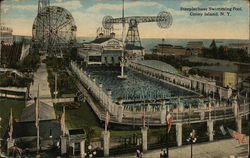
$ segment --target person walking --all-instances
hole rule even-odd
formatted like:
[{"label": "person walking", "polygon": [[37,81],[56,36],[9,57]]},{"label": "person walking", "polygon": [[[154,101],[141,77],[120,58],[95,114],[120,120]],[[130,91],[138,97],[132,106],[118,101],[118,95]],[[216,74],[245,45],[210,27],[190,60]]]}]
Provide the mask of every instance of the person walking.
[{"label": "person walking", "polygon": [[142,158],[142,152],[141,154],[140,150],[135,151],[137,152],[136,155],[137,158]]}]

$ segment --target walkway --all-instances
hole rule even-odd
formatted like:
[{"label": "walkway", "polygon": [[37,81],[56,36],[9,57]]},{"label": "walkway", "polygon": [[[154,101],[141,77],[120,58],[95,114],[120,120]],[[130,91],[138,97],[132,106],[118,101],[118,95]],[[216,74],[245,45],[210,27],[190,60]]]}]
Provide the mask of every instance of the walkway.
[{"label": "walkway", "polygon": [[[34,121],[35,117],[35,110],[36,106],[34,101],[34,97],[37,97],[38,87],[39,84],[39,96],[40,100],[39,109],[40,120],[51,120],[56,119],[55,111],[53,105],[53,101],[51,97],[50,89],[48,81],[48,77],[47,68],[45,63],[41,63],[41,64],[37,71],[35,72],[34,77],[34,81],[32,85],[30,87],[30,96],[32,99],[27,102],[26,107],[23,111],[21,117],[21,121],[23,122],[30,121]],[[41,57],[41,61],[42,60],[46,57]],[[42,99],[45,98],[47,99]]]},{"label": "walkway", "polygon": [[[47,81],[48,77],[47,68],[45,63],[41,63],[40,67],[38,69],[36,73],[35,71],[34,77],[34,81],[32,85],[30,87],[30,95],[32,99],[35,97],[37,96],[38,86],[39,83],[39,97],[42,98],[51,98],[51,94],[48,79]],[[43,101],[43,102],[49,105],[53,106],[53,103],[52,99],[47,99]],[[45,57],[41,57],[41,61],[43,58]],[[29,103],[29,101],[27,105],[28,107]],[[32,100],[30,101],[33,102]]]},{"label": "walkway", "polygon": [[[214,142],[209,142],[200,144],[194,144],[193,147],[193,158],[229,158],[229,156],[233,155],[237,158],[247,158],[248,149],[248,145],[246,144],[238,144],[238,142],[234,139],[225,139],[227,140],[222,140]],[[169,156],[171,158],[190,158],[190,152],[191,148],[189,144],[185,146],[172,148],[168,151],[170,151]],[[160,157],[160,151],[159,149],[157,150],[149,151],[143,154],[142,158],[155,158]],[[134,154],[130,154],[117,156],[118,157],[135,158],[135,152]]]}]

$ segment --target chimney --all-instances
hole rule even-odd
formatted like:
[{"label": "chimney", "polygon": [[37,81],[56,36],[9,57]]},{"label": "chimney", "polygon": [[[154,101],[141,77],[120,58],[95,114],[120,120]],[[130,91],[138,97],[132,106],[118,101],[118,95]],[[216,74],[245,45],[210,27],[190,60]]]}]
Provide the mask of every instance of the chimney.
[{"label": "chimney", "polygon": [[110,38],[115,38],[115,33],[113,32],[111,33],[110,34]]}]

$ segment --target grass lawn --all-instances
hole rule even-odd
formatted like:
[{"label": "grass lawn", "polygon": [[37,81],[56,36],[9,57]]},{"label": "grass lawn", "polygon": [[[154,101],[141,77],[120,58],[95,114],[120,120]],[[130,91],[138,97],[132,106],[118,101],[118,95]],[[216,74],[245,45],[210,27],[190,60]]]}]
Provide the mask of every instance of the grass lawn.
[{"label": "grass lawn", "polygon": [[[102,129],[99,126],[98,120],[96,118],[94,114],[91,110],[89,106],[85,103],[81,103],[81,104],[80,108],[76,109],[66,109],[66,125],[68,129],[72,129],[81,128],[85,129],[87,133],[90,129],[93,137],[99,137],[101,133]],[[56,104],[55,106],[54,104],[56,115],[61,115],[62,113],[62,107]]]},{"label": "grass lawn", "polygon": [[0,124],[2,128],[0,128],[0,137],[3,137],[6,132],[8,125],[10,114],[10,110],[12,107],[13,114],[13,118],[18,120],[19,119],[23,109],[25,106],[25,102],[20,100],[3,99],[0,99],[0,117],[2,118],[2,122],[1,120]]},{"label": "grass lawn", "polygon": [[[68,129],[72,129],[81,128],[85,129],[87,133],[87,135],[90,134],[92,138],[99,138],[101,135],[101,133],[104,129],[100,127],[99,123],[93,112],[90,107],[86,103],[82,103],[79,109],[66,109],[66,125]],[[132,130],[128,131],[114,131],[112,130],[110,131],[112,136],[119,136],[131,134],[136,133],[140,133],[140,131],[139,130],[135,131]],[[54,108],[55,106],[56,115],[61,115],[62,113],[62,107],[55,105]]]}]

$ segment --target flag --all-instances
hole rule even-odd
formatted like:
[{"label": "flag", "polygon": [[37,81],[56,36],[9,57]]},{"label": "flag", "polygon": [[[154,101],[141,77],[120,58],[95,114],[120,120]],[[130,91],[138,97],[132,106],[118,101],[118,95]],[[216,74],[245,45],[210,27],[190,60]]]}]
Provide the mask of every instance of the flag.
[{"label": "flag", "polygon": [[8,135],[9,133],[10,140],[12,140],[13,126],[13,120],[12,111],[12,107],[10,113],[9,126],[9,130]]},{"label": "flag", "polygon": [[35,125],[37,129],[39,125],[39,86],[38,84],[37,99],[36,97],[35,111]]},{"label": "flag", "polygon": [[173,117],[169,112],[167,116],[168,130],[168,134],[169,132],[170,131],[173,118]]},{"label": "flag", "polygon": [[227,131],[226,133],[224,126],[222,125],[221,124],[220,129],[223,135],[226,135]]},{"label": "flag", "polygon": [[61,129],[64,135],[65,129],[65,105],[63,108],[63,113],[60,120]]},{"label": "flag", "polygon": [[107,126],[108,126],[110,120],[110,116],[107,110],[105,118],[105,132],[107,130]]},{"label": "flag", "polygon": [[196,130],[195,132],[194,128],[190,134],[191,137],[194,138],[195,138],[196,134]]},{"label": "flag", "polygon": [[227,128],[230,135],[237,140],[238,140],[239,145],[240,144],[245,143],[247,143],[246,135],[244,134],[242,134],[233,130],[232,130],[229,128]]}]

